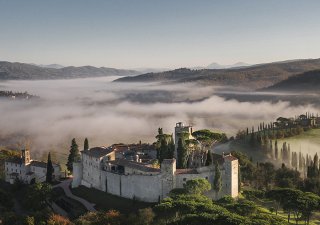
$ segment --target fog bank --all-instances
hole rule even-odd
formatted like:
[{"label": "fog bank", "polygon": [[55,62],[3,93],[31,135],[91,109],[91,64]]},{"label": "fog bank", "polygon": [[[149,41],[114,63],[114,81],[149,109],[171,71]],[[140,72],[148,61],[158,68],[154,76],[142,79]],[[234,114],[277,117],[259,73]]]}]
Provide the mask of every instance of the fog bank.
[{"label": "fog bank", "polygon": [[150,143],[154,142],[158,127],[163,127],[165,132],[172,133],[175,123],[181,121],[193,125],[196,129],[207,128],[219,131],[225,132],[230,136],[235,134],[237,130],[256,125],[262,121],[271,121],[280,116],[291,116],[300,114],[307,111],[318,112],[319,108],[311,105],[303,106],[291,106],[288,101],[281,101],[274,103],[263,101],[257,103],[247,102],[241,102],[232,99],[227,100],[214,94],[222,87],[201,87],[189,84],[183,85],[139,84],[112,83],[112,78],[96,78],[65,80],[41,81],[9,81],[0,83],[1,90],[27,91],[31,94],[40,95],[41,101],[0,101],[0,132],[2,139],[0,145],[13,144],[26,135],[32,142],[32,147],[40,151],[47,151],[51,149],[64,152],[68,151],[68,147],[72,137],[76,137],[80,146],[85,137],[89,138],[90,145],[108,145],[121,142],[125,143],[142,141]]}]

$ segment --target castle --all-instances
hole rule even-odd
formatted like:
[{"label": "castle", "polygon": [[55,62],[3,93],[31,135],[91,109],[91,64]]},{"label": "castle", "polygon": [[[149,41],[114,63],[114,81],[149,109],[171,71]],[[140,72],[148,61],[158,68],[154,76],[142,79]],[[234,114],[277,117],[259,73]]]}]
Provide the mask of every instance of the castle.
[{"label": "castle", "polygon": [[[23,182],[23,183],[30,184],[38,182],[44,182],[46,179],[47,163],[42,161],[32,160],[30,156],[30,149],[22,149],[20,157],[10,158],[5,160],[5,181],[13,184],[17,179]],[[59,180],[61,174],[60,170],[60,166],[56,164],[53,164],[54,171],[53,174],[53,180]]]},{"label": "castle", "polygon": [[[109,147],[95,147],[90,149],[86,149],[81,152],[81,161],[73,163],[73,174],[72,189],[81,185],[91,188],[94,188],[108,193],[126,198],[149,202],[157,202],[166,197],[173,188],[183,188],[185,183],[189,180],[197,178],[202,178],[207,179],[213,185],[215,170],[213,165],[203,166],[197,168],[179,169],[176,168],[176,159],[164,159],[161,163],[160,168],[156,168],[151,162],[141,160],[137,154],[133,159],[126,159],[123,155],[118,153],[119,147],[111,146]],[[229,195],[233,197],[238,197],[238,159],[230,154],[226,155],[214,155],[220,167],[222,179],[222,187],[219,193],[212,191],[205,193],[213,198],[219,198],[225,195]],[[186,126],[182,123],[176,123],[175,136],[176,138],[180,132],[189,132],[191,138],[192,127]]]}]

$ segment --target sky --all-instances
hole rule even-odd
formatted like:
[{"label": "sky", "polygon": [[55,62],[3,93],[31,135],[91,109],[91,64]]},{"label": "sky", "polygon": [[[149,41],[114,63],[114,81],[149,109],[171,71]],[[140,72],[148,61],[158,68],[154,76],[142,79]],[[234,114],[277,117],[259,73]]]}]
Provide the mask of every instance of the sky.
[{"label": "sky", "polygon": [[173,68],[197,66],[205,66],[213,62],[221,64],[232,64],[238,62],[245,62],[251,64],[294,59],[311,58],[320,58],[320,0],[270,0],[266,1],[246,0],[226,0],[222,1],[208,0],[92,0],[47,0],[0,0],[0,61],[24,62],[28,63],[72,65],[77,66],[88,65],[121,68]]}]

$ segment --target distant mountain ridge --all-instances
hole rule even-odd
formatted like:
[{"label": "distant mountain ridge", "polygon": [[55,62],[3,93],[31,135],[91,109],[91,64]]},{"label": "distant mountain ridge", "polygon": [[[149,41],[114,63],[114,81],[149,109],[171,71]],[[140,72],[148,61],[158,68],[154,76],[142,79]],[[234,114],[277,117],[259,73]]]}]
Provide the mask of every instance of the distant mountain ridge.
[{"label": "distant mountain ridge", "polygon": [[83,78],[92,77],[115,76],[128,76],[137,75],[141,73],[134,70],[127,70],[111,68],[101,67],[99,68],[91,66],[85,66],[77,67],[71,66],[59,68],[50,68],[33,65],[24,63],[0,61],[0,80],[33,80],[60,79]]},{"label": "distant mountain ridge", "polygon": [[297,75],[290,77],[289,78],[269,87],[262,89],[262,91],[284,91],[305,92],[320,92],[320,70],[313,70],[315,71],[310,71]]},{"label": "distant mountain ridge", "polygon": [[49,68],[60,69],[65,67],[67,66],[63,66],[59,64],[50,64],[46,65],[42,64],[30,64],[33,65],[45,68]]},{"label": "distant mountain ridge", "polygon": [[241,86],[256,89],[267,87],[286,79],[291,76],[313,70],[320,70],[320,59],[304,59],[300,60],[294,60],[253,65],[246,67],[223,69],[207,69],[193,70],[184,68],[157,73],[148,73],[136,76],[121,78],[114,81],[116,82],[153,82],[176,83],[188,83],[192,82],[204,85],[216,85]]},{"label": "distant mountain ridge", "polygon": [[188,67],[188,69],[200,70],[201,69],[223,69],[238,68],[247,67],[252,65],[242,62],[238,62],[234,64],[228,65],[222,65],[214,62],[208,65],[209,66],[204,66]]}]

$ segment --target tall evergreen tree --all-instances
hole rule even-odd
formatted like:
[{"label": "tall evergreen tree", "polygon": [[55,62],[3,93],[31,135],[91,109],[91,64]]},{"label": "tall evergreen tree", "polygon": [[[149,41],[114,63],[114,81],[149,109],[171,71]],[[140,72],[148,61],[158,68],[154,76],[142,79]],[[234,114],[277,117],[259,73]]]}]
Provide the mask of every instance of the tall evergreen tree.
[{"label": "tall evergreen tree", "polygon": [[89,145],[88,140],[89,139],[85,138],[84,143],[84,148],[85,152],[87,150],[89,150]]},{"label": "tall evergreen tree", "polygon": [[183,139],[181,137],[178,139],[177,154],[177,160],[178,168],[181,169],[187,168],[187,150],[184,143]]},{"label": "tall evergreen tree", "polygon": [[159,162],[161,163],[164,159],[168,158],[168,145],[166,140],[164,139],[166,138],[162,138],[161,140],[160,149],[160,157]]},{"label": "tall evergreen tree", "polygon": [[210,166],[212,163],[212,155],[210,151],[210,149],[207,153],[207,158],[206,159],[205,166]]},{"label": "tall evergreen tree", "polygon": [[303,160],[301,152],[299,152],[299,163],[298,161],[299,166],[299,170],[302,170],[303,168]]},{"label": "tall evergreen tree", "polygon": [[218,162],[216,160],[215,165],[215,172],[213,184],[213,190],[217,191],[216,192],[217,195],[220,191],[222,187],[222,180],[221,173]]},{"label": "tall evergreen tree", "polygon": [[251,145],[254,145],[255,144],[255,140],[254,127],[252,127],[251,136],[250,137],[250,141]]},{"label": "tall evergreen tree", "polygon": [[54,170],[51,159],[51,155],[49,151],[48,155],[47,164],[46,178],[46,182],[48,183],[52,183],[52,178]]},{"label": "tall evergreen tree", "polygon": [[173,135],[171,135],[170,140],[168,146],[168,158],[171,159],[174,157],[175,146],[174,142]]},{"label": "tall evergreen tree", "polygon": [[317,152],[314,156],[314,161],[313,159],[315,170],[319,170],[319,158]]},{"label": "tall evergreen tree", "polygon": [[277,154],[279,154],[278,151],[278,144],[276,139],[275,141],[275,158],[276,160],[279,159],[279,155]]},{"label": "tall evergreen tree", "polygon": [[66,163],[67,169],[71,172],[73,172],[73,162],[74,162],[79,159],[80,155],[79,156],[79,151],[78,146],[76,142],[75,138],[73,138],[72,141],[69,154],[67,164]]}]

